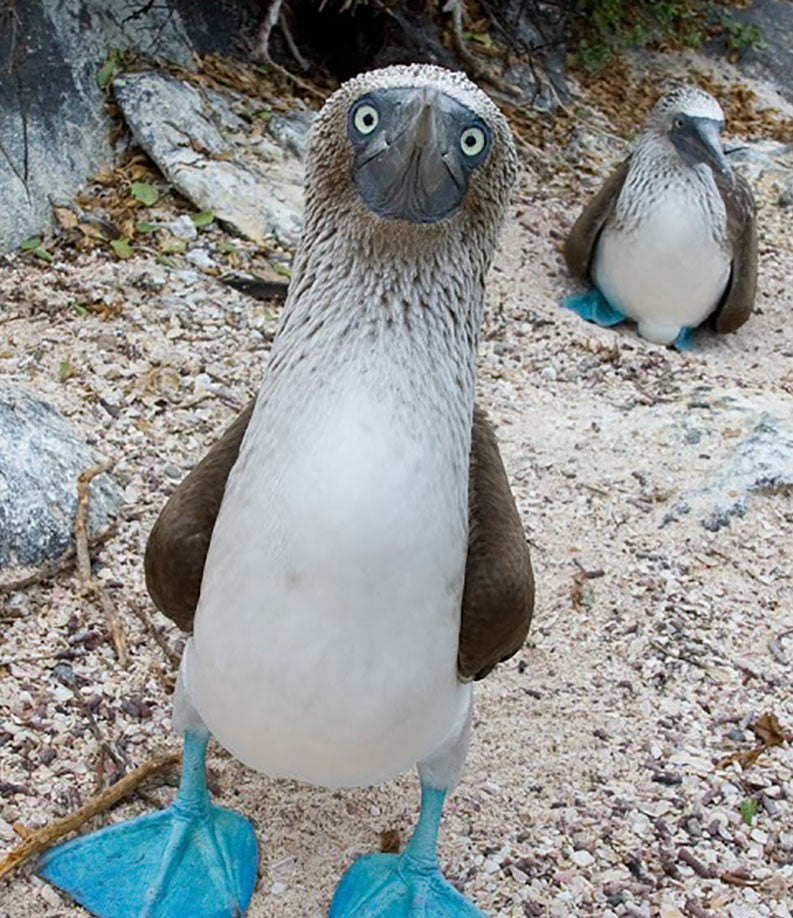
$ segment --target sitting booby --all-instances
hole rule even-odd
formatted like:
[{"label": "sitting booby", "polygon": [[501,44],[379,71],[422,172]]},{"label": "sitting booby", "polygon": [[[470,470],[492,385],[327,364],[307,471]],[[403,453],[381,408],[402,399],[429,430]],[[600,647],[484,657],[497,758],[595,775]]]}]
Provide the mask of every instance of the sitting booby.
[{"label": "sitting booby", "polygon": [[669,92],[655,104],[632,154],[623,161],[577,219],[563,249],[568,268],[577,279],[594,283],[592,291],[566,299],[562,303],[590,321],[610,327],[628,317],[637,323],[639,335],[651,341],[686,349],[691,343],[693,330],[710,318],[717,333],[735,332],[750,316],[755,299],[757,268],[757,234],[753,196],[746,181],[733,172],[722,150],[720,135],[725,119],[715,98],[696,87],[682,87]]},{"label": "sitting booby", "polygon": [[482,914],[441,876],[435,843],[445,796],[460,778],[471,727],[472,683],[522,647],[532,615],[534,590],[527,544],[491,428],[474,403],[476,349],[483,308],[484,283],[515,176],[516,156],[507,123],[489,99],[463,75],[427,65],[394,66],[351,79],[326,102],[312,129],[307,163],[305,230],[264,380],[257,398],[173,494],[150,536],[146,557],[147,583],[157,605],[191,632],[180,668],[174,721],[186,736],[181,785],[173,806],[68,842],[44,855],[39,872],[102,918],[224,918],[245,912],[256,876],[256,840],[246,818],[211,804],[205,782],[205,753],[210,732],[239,760],[263,772],[333,787],[379,783],[418,763],[423,795],[417,828],[402,854],[360,856],[341,880],[330,908],[331,918],[472,917]]}]

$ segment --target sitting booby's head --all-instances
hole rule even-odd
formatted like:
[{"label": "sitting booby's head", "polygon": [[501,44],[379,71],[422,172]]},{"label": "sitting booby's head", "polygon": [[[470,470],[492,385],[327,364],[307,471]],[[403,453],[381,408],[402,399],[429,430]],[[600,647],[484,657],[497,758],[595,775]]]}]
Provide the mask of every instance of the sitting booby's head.
[{"label": "sitting booby's head", "polygon": [[671,142],[684,163],[690,167],[703,163],[709,165],[716,173],[732,178],[732,170],[723,152],[720,135],[724,125],[724,114],[717,100],[705,91],[695,87],[686,86],[676,88],[665,95],[655,104],[647,120],[647,131],[664,136]]},{"label": "sitting booby's head", "polygon": [[397,235],[412,227],[442,234],[452,227],[500,224],[516,172],[516,155],[507,123],[492,101],[464,75],[427,64],[388,67],[360,75],[347,82],[325,103],[311,132],[306,181],[306,233],[317,219],[354,217],[359,233],[375,226],[380,234],[389,224]]}]

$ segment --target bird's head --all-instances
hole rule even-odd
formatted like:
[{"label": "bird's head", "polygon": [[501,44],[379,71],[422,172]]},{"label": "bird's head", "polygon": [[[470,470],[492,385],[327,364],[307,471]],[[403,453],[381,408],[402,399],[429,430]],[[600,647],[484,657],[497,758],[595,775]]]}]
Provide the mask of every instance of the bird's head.
[{"label": "bird's head", "polygon": [[648,128],[666,136],[673,145],[681,159],[690,167],[704,162],[717,173],[728,179],[732,179],[732,171],[722,149],[721,134],[724,124],[724,114],[717,100],[706,92],[696,87],[685,86],[676,88],[662,97],[655,105],[648,118]]},{"label": "bird's head", "polygon": [[426,240],[428,234],[487,224],[499,228],[516,173],[516,154],[507,122],[489,98],[462,74],[424,64],[390,67],[360,75],[343,85],[326,103],[312,128],[307,165],[306,188],[307,230],[314,219],[331,220],[350,215],[362,233],[371,228],[380,234],[413,235]]}]

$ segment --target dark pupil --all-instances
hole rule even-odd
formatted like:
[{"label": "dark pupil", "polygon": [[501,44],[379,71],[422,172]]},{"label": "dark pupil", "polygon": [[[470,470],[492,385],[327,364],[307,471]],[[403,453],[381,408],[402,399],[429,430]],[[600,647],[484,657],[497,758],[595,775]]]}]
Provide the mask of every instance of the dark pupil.
[{"label": "dark pupil", "polygon": [[476,143],[476,137],[472,134],[466,137],[465,142],[468,147],[473,147]]},{"label": "dark pupil", "polygon": [[372,125],[374,120],[373,114],[369,112],[363,114],[363,121],[364,125],[368,127]]}]

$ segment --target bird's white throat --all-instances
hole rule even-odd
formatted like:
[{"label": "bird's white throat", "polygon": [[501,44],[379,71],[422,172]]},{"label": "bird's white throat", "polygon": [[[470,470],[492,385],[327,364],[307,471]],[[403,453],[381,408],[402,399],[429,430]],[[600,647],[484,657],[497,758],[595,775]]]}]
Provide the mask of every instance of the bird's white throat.
[{"label": "bird's white throat", "polygon": [[[293,282],[294,297],[279,333],[255,411],[229,482],[210,546],[195,626],[184,669],[188,692],[213,734],[238,758],[263,772],[330,785],[373,783],[399,773],[433,752],[465,710],[470,692],[456,679],[456,656],[468,534],[467,495],[476,336],[481,312],[482,286],[461,276],[418,278],[425,266],[413,264],[392,272],[340,272],[337,284],[314,289],[305,280],[313,265],[304,265]],[[460,308],[466,294],[470,308]]]}]

